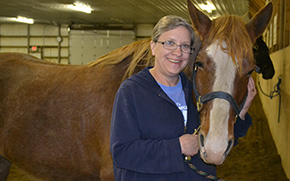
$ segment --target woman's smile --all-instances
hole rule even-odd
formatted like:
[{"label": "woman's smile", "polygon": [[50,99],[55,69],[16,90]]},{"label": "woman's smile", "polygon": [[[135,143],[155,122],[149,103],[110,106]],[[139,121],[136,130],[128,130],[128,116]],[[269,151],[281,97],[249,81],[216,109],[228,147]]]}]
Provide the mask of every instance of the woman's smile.
[{"label": "woman's smile", "polygon": [[175,63],[181,63],[183,61],[181,60],[176,60],[168,58],[167,58],[170,62]]}]

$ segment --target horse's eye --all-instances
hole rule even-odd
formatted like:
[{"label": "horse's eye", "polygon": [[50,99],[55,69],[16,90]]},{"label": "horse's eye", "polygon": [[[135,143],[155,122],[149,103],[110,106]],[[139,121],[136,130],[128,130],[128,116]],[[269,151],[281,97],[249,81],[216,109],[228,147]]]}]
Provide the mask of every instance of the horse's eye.
[{"label": "horse's eye", "polygon": [[202,63],[198,61],[197,62],[196,60],[195,65],[200,68],[204,68]]},{"label": "horse's eye", "polygon": [[247,77],[250,77],[255,69],[252,69],[252,70],[248,72]]}]

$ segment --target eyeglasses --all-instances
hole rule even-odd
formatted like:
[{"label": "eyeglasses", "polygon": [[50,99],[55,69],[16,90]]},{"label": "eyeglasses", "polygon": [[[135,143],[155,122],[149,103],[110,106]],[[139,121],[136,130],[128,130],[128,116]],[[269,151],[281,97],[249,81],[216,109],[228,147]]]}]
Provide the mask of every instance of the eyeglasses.
[{"label": "eyeglasses", "polygon": [[158,43],[162,44],[165,49],[170,50],[175,50],[179,47],[180,47],[182,52],[187,53],[192,53],[192,49],[190,45],[189,44],[185,44],[177,45],[175,42],[167,40],[168,41],[162,41],[164,42],[158,41],[155,42]]}]

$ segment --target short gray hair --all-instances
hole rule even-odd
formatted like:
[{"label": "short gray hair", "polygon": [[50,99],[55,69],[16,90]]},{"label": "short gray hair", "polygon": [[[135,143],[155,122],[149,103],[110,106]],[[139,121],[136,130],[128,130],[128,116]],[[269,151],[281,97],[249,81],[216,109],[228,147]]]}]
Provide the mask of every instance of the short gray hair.
[{"label": "short gray hair", "polygon": [[169,15],[162,17],[158,22],[153,29],[152,36],[151,38],[153,42],[157,42],[161,34],[170,30],[177,28],[178,26],[182,26],[186,27],[189,31],[191,35],[191,45],[195,44],[194,43],[194,38],[195,34],[193,29],[191,25],[184,19],[178,16],[172,15]]}]

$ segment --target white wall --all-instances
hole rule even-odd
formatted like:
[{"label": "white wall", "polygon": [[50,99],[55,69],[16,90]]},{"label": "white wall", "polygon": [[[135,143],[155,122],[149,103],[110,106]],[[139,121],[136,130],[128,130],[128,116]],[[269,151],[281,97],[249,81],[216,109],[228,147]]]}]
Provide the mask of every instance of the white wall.
[{"label": "white wall", "polygon": [[91,31],[77,30],[70,30],[70,43],[69,47],[70,55],[70,64],[78,64],[83,65],[93,61],[105,54],[118,48],[131,43],[135,41],[135,32],[132,30],[95,30]]},{"label": "white wall", "polygon": [[137,40],[139,40],[145,38],[150,38],[152,34],[152,31],[154,27],[154,24],[138,24],[137,26],[136,24],[136,29],[135,29]]},{"label": "white wall", "polygon": [[[0,52],[14,52],[27,53],[52,62],[66,64],[76,64],[83,65],[95,60],[101,56],[120,47],[141,39],[150,37],[152,33],[153,24],[140,24],[136,25],[134,30],[80,30],[69,30],[68,25],[54,26],[56,25],[35,24],[31,25],[23,24],[0,24]],[[34,52],[29,49],[33,46],[37,46],[38,50]],[[60,44],[56,41],[58,36],[62,36],[62,41]]]},{"label": "white wall", "polygon": [[[23,24],[0,24],[0,52],[13,52],[28,53],[52,62],[61,63],[67,64],[69,60],[69,51],[68,47],[69,41],[68,30],[67,26],[57,27],[59,26],[49,25],[35,24],[31,25]],[[62,41],[60,44],[55,40],[58,36],[62,37]],[[31,46],[37,46],[37,51],[31,51]]]}]

